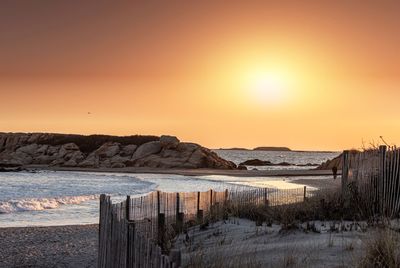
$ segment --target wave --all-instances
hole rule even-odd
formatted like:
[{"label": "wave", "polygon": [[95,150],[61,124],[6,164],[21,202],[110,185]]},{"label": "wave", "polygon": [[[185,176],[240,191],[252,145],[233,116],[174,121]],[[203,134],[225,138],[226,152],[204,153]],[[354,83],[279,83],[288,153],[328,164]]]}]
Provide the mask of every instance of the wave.
[{"label": "wave", "polygon": [[79,204],[86,201],[97,199],[99,198],[99,195],[86,195],[84,196],[72,196],[49,198],[37,198],[16,200],[0,201],[0,214],[28,211],[37,211],[49,209],[54,209],[59,207],[62,205],[68,205]]}]

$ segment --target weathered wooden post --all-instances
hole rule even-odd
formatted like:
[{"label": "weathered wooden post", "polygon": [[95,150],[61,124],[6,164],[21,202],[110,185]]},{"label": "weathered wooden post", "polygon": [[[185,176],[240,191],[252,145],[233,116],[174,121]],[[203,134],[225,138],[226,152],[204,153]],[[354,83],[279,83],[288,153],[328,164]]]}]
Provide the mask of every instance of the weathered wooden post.
[{"label": "weathered wooden post", "polygon": [[106,236],[107,238],[106,221],[107,215],[109,212],[106,207],[107,206],[106,201],[106,195],[101,193],[100,198],[100,209],[99,226],[98,239],[99,243],[98,250],[98,267],[102,268],[105,267],[106,263],[106,257],[107,259],[106,253],[107,243]]},{"label": "weathered wooden post", "polygon": [[210,206],[209,211],[210,209],[210,215],[212,219],[213,215],[213,191],[211,188],[210,193]]},{"label": "weathered wooden post", "polygon": [[158,240],[158,244],[164,251],[165,247],[165,230],[166,232],[165,223],[165,214],[163,213],[161,213],[161,208],[160,199],[161,199],[160,195],[160,191],[157,191],[157,210],[158,214],[157,215],[158,219],[157,222]]},{"label": "weathered wooden post", "polygon": [[184,218],[184,213],[181,213],[180,210],[180,197],[179,193],[176,193],[176,221],[177,231],[180,232],[182,231],[182,229]]},{"label": "weathered wooden post", "polygon": [[130,267],[131,259],[131,245],[133,244],[130,238],[131,238],[130,231],[131,233],[130,222],[130,206],[131,200],[129,195],[128,194],[126,199],[125,206],[125,222],[127,230],[126,235],[127,235],[126,240],[126,266],[129,267]]},{"label": "weathered wooden post", "polygon": [[383,145],[379,147],[379,181],[378,185],[379,189],[378,191],[379,195],[378,197],[379,201],[379,209],[381,214],[385,213],[386,207],[385,208],[386,200],[386,192],[387,188],[386,179],[386,158],[387,146]]},{"label": "weathered wooden post", "polygon": [[135,222],[133,221],[127,221],[127,246],[126,263],[126,267],[134,267],[135,261],[134,247],[135,243],[134,239],[136,230],[135,229]]},{"label": "weathered wooden post", "polygon": [[265,206],[269,206],[268,193],[268,188],[264,188],[263,191],[264,189],[264,202]]},{"label": "weathered wooden post", "polygon": [[197,219],[198,223],[201,223],[203,220],[203,210],[200,210],[200,202],[201,194],[199,191],[197,194]]},{"label": "weathered wooden post", "polygon": [[345,195],[347,191],[348,180],[349,162],[349,151],[347,150],[345,150],[342,155],[342,178],[341,182],[342,190],[342,195]]},{"label": "weathered wooden post", "polygon": [[179,249],[175,249],[170,251],[169,259],[173,266],[174,267],[181,267],[181,251]]},{"label": "weathered wooden post", "polygon": [[161,211],[160,196],[160,191],[157,191],[157,215],[159,215]]},{"label": "weathered wooden post", "polygon": [[129,195],[127,195],[126,202],[126,211],[125,216],[126,220],[128,220],[129,222],[130,218],[130,207],[131,199]]},{"label": "weathered wooden post", "polygon": [[307,200],[307,186],[304,186],[303,201],[304,202],[308,201]]}]

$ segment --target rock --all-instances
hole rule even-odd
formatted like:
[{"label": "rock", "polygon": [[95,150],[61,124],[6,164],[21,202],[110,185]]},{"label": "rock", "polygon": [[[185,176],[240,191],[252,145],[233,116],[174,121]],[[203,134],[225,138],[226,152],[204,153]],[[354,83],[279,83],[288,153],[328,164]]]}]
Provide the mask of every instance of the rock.
[{"label": "rock", "polygon": [[239,165],[237,168],[240,170],[247,170],[247,167],[243,165]]},{"label": "rock", "polygon": [[137,148],[137,149],[133,155],[131,160],[134,161],[136,160],[150,155],[159,153],[161,150],[161,145],[159,141],[153,141],[144,144]]},{"label": "rock", "polygon": [[64,164],[65,160],[62,158],[58,158],[56,159],[50,163],[50,166],[58,166]]},{"label": "rock", "polygon": [[248,160],[241,163],[238,165],[255,166],[292,166],[293,164],[286,162],[281,162],[277,164],[273,163],[269,161],[265,161],[257,159],[250,159],[252,160]]},{"label": "rock", "polygon": [[101,146],[95,151],[97,155],[101,158],[109,158],[114,156],[119,153],[120,149],[120,144],[118,143],[109,142],[105,143]]},{"label": "rock", "polygon": [[206,148],[202,147],[199,146],[199,148],[193,152],[188,161],[189,164],[193,165],[197,168],[207,168],[228,169],[236,169],[236,165],[233,162],[225,160],[219,157],[217,154]]},{"label": "rock", "polygon": [[148,156],[140,159],[135,162],[134,165],[136,167],[140,167],[161,168],[174,168],[181,167],[186,164],[185,163],[185,159],[179,158],[163,158],[162,156],[158,155],[150,155]]},{"label": "rock", "polygon": [[1,165],[10,166],[15,166],[28,165],[32,163],[33,158],[29,155],[21,151],[17,152],[2,152],[0,155],[0,163]]},{"label": "rock", "polygon": [[332,170],[333,167],[335,167],[339,169],[339,170],[342,169],[342,154],[339,155],[339,156],[330,160],[328,160],[320,165],[315,169],[320,170]]},{"label": "rock", "polygon": [[34,156],[32,164],[45,165],[47,165],[53,162],[56,158],[56,156],[44,155],[40,155],[35,157]]},{"label": "rock", "polygon": [[111,168],[122,168],[126,167],[126,165],[122,163],[113,163],[111,166]]},{"label": "rock", "polygon": [[71,158],[71,159],[63,163],[63,166],[68,167],[76,167],[77,165],[77,161],[75,159]]},{"label": "rock", "polygon": [[176,148],[179,144],[180,142],[178,138],[174,136],[162,135],[160,138],[160,143],[162,148],[169,149],[171,148],[172,149]]},{"label": "rock", "polygon": [[277,164],[273,164],[273,165],[278,166],[292,166],[293,164],[286,162],[281,162]]},{"label": "rock", "polygon": [[41,147],[40,145],[36,151],[37,154],[47,154],[47,151],[49,147],[49,145],[41,145]]},{"label": "rock", "polygon": [[69,143],[62,145],[58,153],[58,157],[61,158],[62,158],[67,154],[72,151],[79,151],[79,147],[76,144],[72,143]]},{"label": "rock", "polygon": [[111,164],[115,164],[120,163],[125,165],[126,162],[130,160],[130,158],[128,157],[123,157],[119,155],[116,155],[110,159]]},{"label": "rock", "polygon": [[182,142],[177,146],[176,150],[179,152],[185,152],[192,153],[201,146],[197,145],[199,144],[192,143]]},{"label": "rock", "polygon": [[109,168],[111,167],[111,163],[110,159],[106,159],[104,160],[99,163],[99,167],[105,168]]},{"label": "rock", "polygon": [[90,167],[95,168],[99,167],[100,163],[99,157],[97,156],[95,152],[92,152],[88,157],[78,164],[79,167]]},{"label": "rock", "polygon": [[258,159],[250,159],[252,160],[247,160],[239,164],[239,165],[254,166],[267,166],[272,165],[274,164],[269,161],[265,161]]},{"label": "rock", "polygon": [[57,155],[60,149],[60,146],[49,146],[47,150],[47,154],[50,155]]},{"label": "rock", "polygon": [[12,167],[6,168],[0,167],[0,172],[19,172],[24,171],[26,170],[20,167]]},{"label": "rock", "polygon": [[136,151],[137,147],[137,145],[136,145],[130,144],[132,145],[127,145],[122,147],[120,154],[123,157],[127,156],[132,157],[133,153]]},{"label": "rock", "polygon": [[17,149],[16,152],[20,152],[30,155],[34,155],[36,152],[38,148],[38,145],[34,143],[35,144],[31,144],[29,145],[23,146]]},{"label": "rock", "polygon": [[81,162],[85,157],[83,153],[79,151],[74,151],[72,152],[71,152],[65,155],[64,158],[67,161],[73,160],[77,163]]}]

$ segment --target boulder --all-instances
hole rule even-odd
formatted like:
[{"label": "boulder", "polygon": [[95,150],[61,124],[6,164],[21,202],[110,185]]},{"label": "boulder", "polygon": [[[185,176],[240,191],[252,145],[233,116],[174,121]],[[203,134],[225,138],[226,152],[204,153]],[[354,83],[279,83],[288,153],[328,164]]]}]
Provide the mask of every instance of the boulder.
[{"label": "boulder", "polygon": [[50,163],[50,166],[59,166],[65,163],[65,160],[62,158],[58,158],[56,159]]},{"label": "boulder", "polygon": [[112,163],[111,166],[111,168],[122,168],[126,167],[126,165],[122,163]]},{"label": "boulder", "polygon": [[342,154],[339,155],[339,156],[330,160],[328,160],[320,165],[315,169],[320,170],[332,170],[333,167],[335,167],[340,170],[341,168],[342,170]]},{"label": "boulder", "polygon": [[78,164],[79,167],[90,167],[95,168],[99,167],[99,165],[100,161],[98,156],[93,152],[85,159]]},{"label": "boulder", "polygon": [[153,141],[140,145],[142,146],[139,146],[133,155],[131,160],[134,161],[138,159],[143,158],[150,155],[159,153],[161,150],[161,145],[159,141]]},{"label": "boulder", "polygon": [[38,145],[34,143],[35,144],[31,144],[24,146],[23,146],[17,149],[16,152],[20,152],[30,155],[34,155],[36,153],[39,146]]},{"label": "boulder", "polygon": [[130,158],[128,157],[123,157],[120,155],[116,155],[110,159],[111,164],[115,164],[120,163],[125,165],[126,162],[130,160]]},{"label": "boulder", "polygon": [[73,160],[77,163],[81,162],[85,157],[83,153],[79,151],[74,151],[72,152],[71,152],[65,155],[64,158],[66,161]]},{"label": "boulder", "polygon": [[191,143],[183,142],[179,144],[176,149],[179,152],[185,152],[192,153],[197,149],[201,147],[200,145],[193,143]]},{"label": "boulder", "polygon": [[60,146],[49,146],[47,149],[47,154],[50,155],[57,155],[60,149]]},{"label": "boulder", "polygon": [[111,163],[110,159],[106,159],[104,160],[103,160],[99,163],[99,167],[106,168],[110,168],[112,166]]},{"label": "boulder", "polygon": [[179,144],[180,142],[178,138],[174,136],[162,135],[160,138],[160,143],[162,148],[169,149],[171,148],[172,149],[176,148]]},{"label": "boulder", "polygon": [[120,149],[120,144],[118,143],[109,142],[105,143],[101,146],[95,151],[98,156],[102,158],[109,158],[114,156],[119,153]]},{"label": "boulder", "polygon": [[240,170],[247,170],[247,167],[243,165],[239,165],[237,168]]},{"label": "boulder", "polygon": [[49,145],[42,145],[38,147],[36,151],[36,154],[47,154],[47,151],[49,147]]},{"label": "boulder", "polygon": [[269,161],[265,161],[258,159],[250,159],[252,160],[247,160],[239,164],[239,165],[252,166],[268,166],[273,165],[273,163]]},{"label": "boulder", "polygon": [[63,145],[62,145],[59,151],[58,152],[58,156],[59,158],[63,158],[64,156],[72,151],[79,151],[79,147],[76,144],[72,143],[68,143]]},{"label": "boulder", "polygon": [[0,162],[2,165],[15,166],[26,165],[31,164],[33,159],[32,156],[29,155],[21,151],[17,152],[4,152],[0,154]]},{"label": "boulder", "polygon": [[67,161],[62,164],[63,166],[68,167],[76,167],[78,163],[77,162],[75,159],[71,159]]},{"label": "boulder", "polygon": [[174,157],[165,158],[159,155],[150,155],[148,156],[140,159],[135,162],[134,165],[136,167],[140,167],[161,168],[176,168],[181,167],[186,164],[185,160],[181,158],[172,158]]},{"label": "boulder", "polygon": [[130,145],[123,146],[120,152],[120,155],[124,157],[127,156],[132,157],[133,153],[136,151],[137,147],[137,145],[132,144]]},{"label": "boulder", "polygon": [[56,156],[44,155],[34,156],[32,164],[45,165],[47,165],[53,162],[56,158]]}]

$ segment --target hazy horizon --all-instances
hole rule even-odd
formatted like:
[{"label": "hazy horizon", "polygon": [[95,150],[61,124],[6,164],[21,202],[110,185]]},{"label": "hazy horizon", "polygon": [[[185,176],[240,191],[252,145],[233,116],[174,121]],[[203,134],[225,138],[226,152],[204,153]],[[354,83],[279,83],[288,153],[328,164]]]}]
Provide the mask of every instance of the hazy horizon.
[{"label": "hazy horizon", "polygon": [[382,135],[389,144],[400,143],[400,113],[397,103],[400,98],[400,22],[398,1],[355,1],[337,2],[305,1],[299,6],[296,1],[253,1],[225,3],[221,1],[181,2],[148,1],[139,3],[84,1],[48,1],[32,2],[15,0],[0,2],[0,94],[2,101],[0,108],[0,132],[44,132],[121,135],[171,135],[212,148],[283,146],[296,150],[311,150],[334,151],[362,147],[362,143],[377,142]]}]

